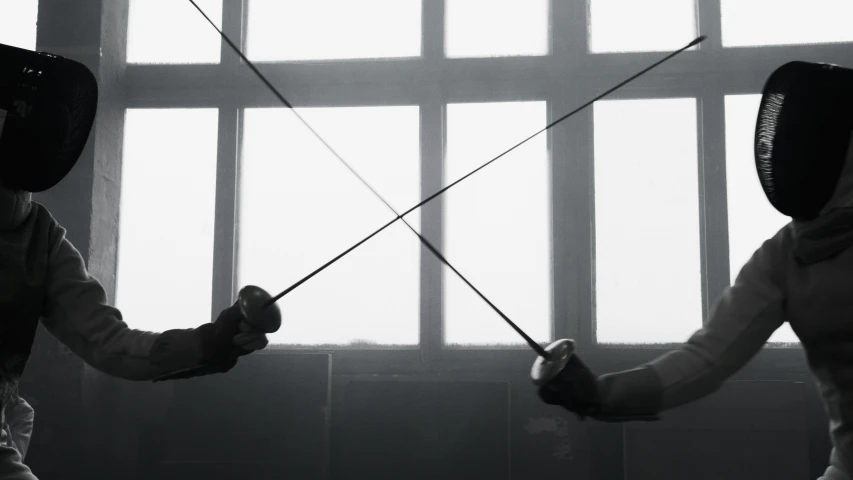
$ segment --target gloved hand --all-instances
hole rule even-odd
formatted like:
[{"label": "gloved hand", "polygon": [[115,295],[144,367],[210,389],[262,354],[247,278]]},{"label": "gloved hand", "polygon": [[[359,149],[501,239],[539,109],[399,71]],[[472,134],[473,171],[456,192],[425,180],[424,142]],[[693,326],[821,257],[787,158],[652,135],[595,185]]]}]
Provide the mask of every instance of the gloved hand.
[{"label": "gloved hand", "polygon": [[558,376],[540,388],[538,392],[541,399],[548,404],[561,406],[574,413],[582,420],[586,417],[596,417],[601,410],[601,395],[598,385],[598,378],[580,359],[576,354],[572,354],[566,366]]},{"label": "gloved hand", "polygon": [[656,373],[648,365],[620,372],[596,376],[574,353],[559,375],[539,389],[540,398],[547,403],[561,406],[574,413],[582,420],[589,416],[599,421],[616,423],[632,421],[660,421],[659,413],[662,409],[661,393],[663,388]]},{"label": "gloved hand", "polygon": [[218,371],[229,371],[236,363],[238,357],[265,348],[268,344],[268,340],[264,332],[258,330],[245,320],[241,312],[238,303],[237,301],[233,305],[223,310],[218,317],[215,322],[203,325],[195,330],[201,339],[202,351],[202,362],[222,369]]},{"label": "gloved hand", "polygon": [[266,335],[246,320],[241,312],[238,300],[235,304],[223,310],[215,321],[193,329],[170,330],[162,333],[152,347],[151,361],[163,373],[153,380],[159,381],[190,378],[229,371],[235,366],[239,357],[264,348],[269,344]]}]

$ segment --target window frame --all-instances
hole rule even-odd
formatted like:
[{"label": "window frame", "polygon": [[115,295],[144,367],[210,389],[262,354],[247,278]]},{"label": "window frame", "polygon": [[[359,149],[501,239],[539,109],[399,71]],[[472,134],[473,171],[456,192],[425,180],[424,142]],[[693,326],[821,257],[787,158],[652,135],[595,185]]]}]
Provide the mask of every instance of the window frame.
[{"label": "window frame", "polygon": [[[702,75],[680,75],[676,77],[665,77],[650,79],[639,79],[635,85],[627,85],[604,100],[630,100],[692,98],[696,100],[697,128],[696,132],[699,206],[699,248],[702,325],[706,324],[709,318],[710,304],[716,296],[711,295],[712,288],[719,283],[715,277],[716,272],[708,270],[707,253],[709,241],[707,237],[708,224],[711,219],[702,199],[708,195],[704,192],[705,184],[705,165],[703,152],[702,103],[706,93]],[[631,349],[646,349],[650,350],[671,349],[680,344],[671,342],[649,345],[642,344],[598,343],[595,338],[595,325],[597,318],[595,310],[595,272],[590,261],[587,267],[583,284],[589,287],[580,297],[588,299],[583,302],[583,318],[589,319],[587,335],[583,336],[588,348],[605,351]],[[594,151],[594,111],[592,105],[585,113],[587,133],[585,139],[584,157],[589,161],[587,181],[588,194],[589,230],[588,238],[589,258],[595,259],[595,202]],[[608,85],[609,77],[604,78],[592,76],[584,80],[582,87],[590,98],[594,97],[599,85]],[[659,301],[666,301],[662,294]]]},{"label": "window frame", "polygon": [[[262,71],[297,107],[415,105],[420,109],[421,186],[424,197],[442,187],[446,104],[485,101],[545,101],[549,123],[664,56],[666,52],[614,53],[588,53],[588,0],[566,2],[551,0],[549,10],[549,55],[532,57],[444,58],[444,1],[422,0],[422,57],[397,59],[299,61],[262,64]],[[705,324],[714,302],[729,284],[729,262],[706,262],[710,258],[728,258],[725,163],[724,95],[759,93],[768,73],[786,61],[801,59],[853,65],[853,56],[847,43],[721,48],[720,0],[697,1],[697,31],[710,36],[697,50],[685,52],[606,99],[695,96],[697,105],[703,316]],[[551,167],[552,299],[551,329],[555,338],[574,338],[579,352],[599,371],[627,369],[653,358],[675,345],[597,345],[594,341],[592,254],[594,250],[592,110],[588,109],[546,132]],[[118,78],[122,108],[181,107],[218,107],[219,129],[212,305],[214,313],[228,306],[236,294],[237,191],[243,107],[281,106],[223,41],[220,65],[123,65]],[[525,346],[501,348],[462,348],[442,346],[442,279],[440,263],[425,249],[421,248],[420,345],[412,348],[304,347],[297,350],[335,353],[337,373],[411,373],[427,371],[527,371],[535,355]],[[762,379],[806,371],[800,348],[765,348],[738,377]],[[223,2],[223,31],[245,46],[246,0]],[[442,196],[421,207],[421,231],[428,240],[442,245]],[[266,355],[294,349],[270,346]],[[494,328],[507,328],[496,315]],[[519,140],[532,132],[519,132]]]}]

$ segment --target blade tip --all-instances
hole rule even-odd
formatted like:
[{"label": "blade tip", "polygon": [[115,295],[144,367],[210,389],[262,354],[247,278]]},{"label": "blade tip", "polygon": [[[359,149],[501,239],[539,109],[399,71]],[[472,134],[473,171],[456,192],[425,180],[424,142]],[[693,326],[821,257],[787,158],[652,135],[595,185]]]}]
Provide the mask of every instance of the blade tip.
[{"label": "blade tip", "polygon": [[694,46],[708,39],[707,35],[701,35],[689,44],[689,46]]}]

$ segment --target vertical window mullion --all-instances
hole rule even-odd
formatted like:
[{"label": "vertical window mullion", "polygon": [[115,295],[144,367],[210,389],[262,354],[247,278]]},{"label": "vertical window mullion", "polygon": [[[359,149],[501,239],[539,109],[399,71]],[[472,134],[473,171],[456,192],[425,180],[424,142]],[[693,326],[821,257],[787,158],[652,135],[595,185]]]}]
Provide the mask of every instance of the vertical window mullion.
[{"label": "vertical window mullion", "polygon": [[[219,117],[216,188],[216,209],[214,231],[214,257],[212,295],[212,312],[217,312],[229,306],[235,298],[239,287],[236,283],[236,246],[237,238],[236,229],[238,160],[239,156],[239,128],[240,110],[236,95],[225,99],[219,107]],[[244,44],[244,0],[223,2],[223,32],[240,46]],[[238,69],[240,65],[240,59],[226,42],[221,41],[221,63],[224,74],[230,76],[229,83],[236,85]]]},{"label": "vertical window mullion", "polygon": [[[578,207],[586,196],[581,193],[583,189],[583,179],[577,174],[583,170],[577,146],[577,136],[581,130],[576,126],[584,120],[581,113],[580,118],[573,118],[566,121],[564,125],[550,130],[549,144],[551,171],[551,230],[552,280],[551,284],[553,309],[552,314],[552,330],[554,339],[567,338],[577,339],[579,332],[580,306],[582,297],[578,288],[581,277],[578,272],[583,258],[590,258],[580,254],[583,249],[578,236],[580,232],[577,227],[582,224],[583,209]],[[572,93],[563,93],[548,102],[549,123],[563,115],[575,102]]]},{"label": "vertical window mullion", "polygon": [[[578,262],[576,266],[577,292],[575,307],[578,316],[575,341],[579,349],[590,350],[595,344],[594,285],[595,280],[592,262],[595,254],[594,223],[595,214],[594,197],[595,193],[594,188],[593,117],[591,108],[587,108],[576,116],[566,128],[572,128],[574,137],[574,153],[578,159],[575,172],[571,177],[571,191],[574,192],[572,200],[578,202],[575,209],[579,221],[574,225],[572,238]],[[574,39],[578,46],[575,50],[577,67],[579,71],[585,66],[591,64],[590,42],[589,1],[574,2],[575,8],[572,17],[575,21],[572,25],[575,34]],[[582,102],[597,95],[591,87],[595,83],[585,79],[575,82],[574,99]]]},{"label": "vertical window mullion", "polygon": [[238,157],[238,134],[240,110],[233,101],[219,107],[219,131],[217,153],[216,194],[214,233],[214,256],[212,292],[212,311],[217,312],[229,306],[236,297],[239,286],[235,283],[237,240],[236,230]]},{"label": "vertical window mullion", "polygon": [[[243,51],[245,51],[245,17],[247,10],[244,6],[249,0],[230,0],[223,2],[222,23],[222,31]],[[230,76],[234,74],[241,61],[239,57],[227,43],[222,39],[221,46],[220,64],[224,67]]]},{"label": "vertical window mullion", "polygon": [[[582,113],[549,131],[549,145],[551,169],[552,277],[552,330],[555,339],[566,338],[578,339],[580,332],[581,304],[584,297],[578,287],[581,280],[580,265],[582,256],[578,248],[582,245],[578,226],[583,225],[582,208],[577,208],[590,196],[581,194],[584,188],[583,178],[577,174],[585,169],[581,166],[584,158],[578,151],[579,138],[584,130],[578,127],[586,120]],[[564,2],[552,0],[550,8],[551,58],[551,68],[555,71],[564,72],[563,76],[576,76],[586,51],[586,2]],[[548,103],[549,123],[575,108],[581,101],[579,81],[566,84],[560,84],[551,89]]]},{"label": "vertical window mullion", "polygon": [[721,0],[697,0],[697,28],[699,33],[709,37],[700,47],[700,51],[708,51],[712,56],[716,56],[720,54],[722,50],[722,40],[721,5]]},{"label": "vertical window mullion", "polygon": [[[443,332],[443,311],[442,264],[427,248],[421,247],[421,347],[425,363],[435,356],[442,344]],[[441,101],[436,100],[421,104],[420,118],[421,158],[421,198],[425,198],[442,188],[443,169],[444,121],[445,109]],[[421,230],[424,237],[434,245],[443,246],[442,214],[443,210],[443,196],[438,196],[421,208]]]},{"label": "vertical window mullion", "polygon": [[[444,121],[445,110],[440,88],[433,88],[423,97],[427,100],[420,103],[421,175],[421,199],[425,198],[442,188],[443,169]],[[420,323],[422,359],[428,364],[441,347],[443,335],[443,306],[441,264],[427,248],[421,247],[421,310]],[[444,64],[445,20],[444,0],[430,1],[424,0],[422,4],[422,65],[426,71]],[[443,200],[440,196],[421,208],[421,232],[434,245],[443,246],[442,218]]]},{"label": "vertical window mullion", "polygon": [[[716,300],[728,285],[728,263],[713,260],[728,257],[728,234],[725,156],[725,116],[722,92],[719,81],[707,82],[698,105],[699,175],[701,241],[703,325],[707,325]],[[708,63],[719,57],[722,51],[721,0],[697,1],[697,31],[709,37],[700,47],[699,53]]]},{"label": "vertical window mullion", "polygon": [[[699,172],[701,209],[700,216],[702,228],[703,288],[703,324],[707,324],[715,301],[729,284],[729,264],[725,261],[717,261],[713,259],[728,259],[728,245],[727,193],[725,139],[725,116],[723,91],[718,87],[705,88],[700,99],[699,117],[700,168]],[[709,82],[710,85],[719,85],[720,82]]]},{"label": "vertical window mullion", "polygon": [[[577,260],[577,303],[575,307],[579,318],[575,342],[580,350],[588,350],[596,344],[595,334],[596,324],[594,301],[595,272],[593,266],[595,255],[595,214],[594,157],[593,140],[594,130],[592,109],[587,109],[577,115],[577,119],[573,119],[575,134],[574,154],[578,159],[571,181],[572,201],[576,202],[575,212],[577,212],[578,222],[574,224],[572,238]],[[593,81],[580,82],[577,98],[582,99],[591,98]]]}]

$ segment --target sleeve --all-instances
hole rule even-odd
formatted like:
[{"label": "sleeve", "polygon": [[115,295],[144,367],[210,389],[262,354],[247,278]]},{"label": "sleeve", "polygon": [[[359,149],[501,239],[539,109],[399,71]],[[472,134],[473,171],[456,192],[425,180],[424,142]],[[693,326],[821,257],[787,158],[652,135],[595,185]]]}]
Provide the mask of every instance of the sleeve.
[{"label": "sleeve", "polygon": [[8,433],[15,447],[18,451],[23,459],[26,455],[30,442],[33,430],[34,422],[34,410],[23,398],[18,397],[16,401],[8,404],[6,413],[8,425]]},{"label": "sleeve", "polygon": [[106,294],[101,284],[88,273],[81,255],[65,237],[65,229],[54,222],[51,228],[51,248],[49,256],[47,287],[47,301],[42,322],[49,332],[92,367],[109,375],[130,380],[152,380],[164,374],[194,367],[202,363],[202,347],[200,338],[193,329],[168,331],[163,333],[156,333],[132,329],[125,323],[119,310],[107,304]]},{"label": "sleeve", "polygon": [[707,325],[693,334],[683,346],[667,353],[636,369],[604,375],[599,378],[603,415],[618,415],[655,414],[699,399],[718,390],[724,381],[743,367],[760,351],[774,331],[782,325],[785,319],[785,267],[789,262],[788,231],[784,227],[779,233],[761,246],[742,269],[733,286],[729,287],[717,302]]}]

